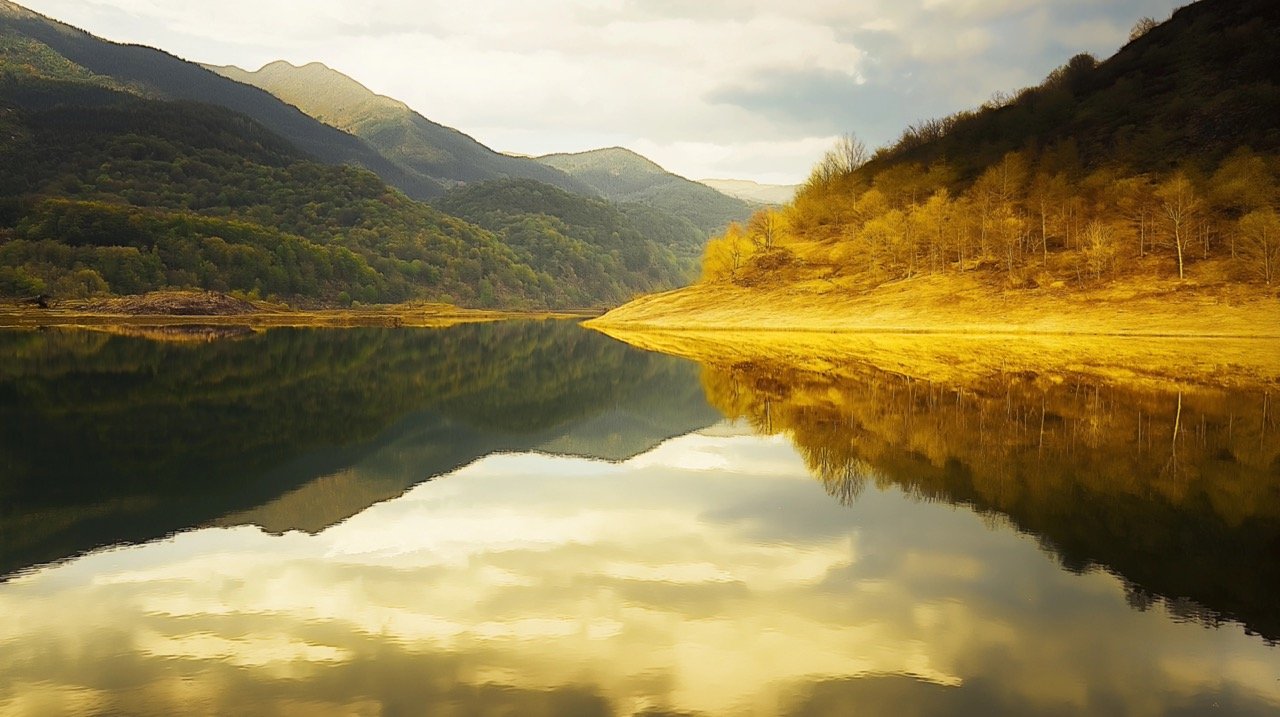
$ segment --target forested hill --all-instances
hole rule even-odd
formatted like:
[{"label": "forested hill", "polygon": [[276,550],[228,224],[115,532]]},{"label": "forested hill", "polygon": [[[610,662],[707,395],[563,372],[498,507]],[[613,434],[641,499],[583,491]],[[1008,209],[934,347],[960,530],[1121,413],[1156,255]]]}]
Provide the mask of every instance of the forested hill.
[{"label": "forested hill", "polygon": [[1167,171],[1188,162],[1210,167],[1241,146],[1272,153],[1280,148],[1280,59],[1280,4],[1272,0],[1204,0],[1179,9],[1166,23],[1136,25],[1132,39],[1113,56],[1101,62],[1088,55],[1078,55],[1050,75],[1041,85],[994,98],[983,108],[917,124],[907,129],[896,144],[879,152],[861,173],[867,177],[902,163],[947,162],[961,179],[973,177],[1011,151],[1053,147],[1089,169],[1104,164],[1136,171]]},{"label": "forested hill", "polygon": [[247,115],[319,161],[331,164],[348,164],[363,167],[376,173],[385,181],[415,198],[438,196],[443,190],[437,181],[407,170],[387,160],[356,137],[319,122],[262,90],[230,80],[197,65],[153,48],[111,42],[35,13],[5,0],[0,0],[0,33],[37,42],[73,64],[131,91],[154,99],[187,100],[217,105]]},{"label": "forested hill", "polygon": [[[670,286],[648,277],[632,285],[623,276],[616,291],[603,296],[582,290],[576,277],[554,276],[530,267],[531,257],[503,243],[497,235],[406,197],[363,168],[317,163],[291,143],[245,115],[212,105],[144,97],[145,90],[77,64],[38,39],[0,28],[0,215],[0,296],[30,296],[47,292],[57,298],[134,293],[169,287],[211,289],[326,303],[385,302],[422,298],[475,306],[531,307],[596,305],[634,291]],[[663,277],[672,276],[664,263],[653,270]]]},{"label": "forested hill", "polygon": [[617,147],[570,154],[556,154],[539,157],[538,161],[563,171],[591,187],[602,196],[613,201],[645,205],[687,219],[705,232],[720,232],[729,222],[745,220],[751,213],[751,206],[741,200],[721,193],[707,186],[670,173],[652,161],[629,150]]},{"label": "forested hill", "polygon": [[436,203],[439,208],[495,233],[536,271],[562,278],[557,288],[564,292],[556,298],[564,304],[582,306],[615,305],[643,292],[667,289],[686,284],[694,278],[695,258],[705,236],[688,222],[632,205],[617,205],[603,200],[579,196],[533,180],[508,179],[457,187]]},{"label": "forested hill", "polygon": [[746,226],[736,226],[709,246],[703,266],[706,282],[778,285],[816,279],[861,290],[925,275],[968,275],[1002,287],[1069,291],[1137,280],[1144,292],[1166,278],[1206,285],[1280,284],[1280,43],[1280,4],[1269,0],[1204,0],[1179,10],[1167,22],[1140,21],[1125,46],[1102,63],[1084,54],[1071,59],[1039,85],[982,108],[908,128],[900,141],[869,156],[859,142],[846,136],[819,164],[790,207],[759,212]]},{"label": "forested hill", "polygon": [[[687,279],[706,236],[687,223],[642,207],[627,211],[534,182],[522,195],[550,203],[546,206],[502,209],[506,222],[484,213],[487,230],[409,197],[358,164],[376,168],[386,161],[357,138],[316,121],[261,90],[242,85],[155,50],[110,44],[0,0],[0,217],[0,296],[76,298],[105,294],[130,294],[165,288],[202,288],[313,303],[339,304],[427,299],[472,306],[519,308],[572,308],[608,305],[642,292],[670,288]],[[604,214],[550,210],[548,206],[580,207],[583,203]],[[215,104],[173,98],[202,93],[207,90]],[[514,201],[515,196],[480,189],[482,196]],[[527,159],[539,173],[569,177]],[[523,231],[509,226],[518,215]]]},{"label": "forested hill", "polygon": [[376,94],[353,79],[320,63],[313,63],[300,67],[278,60],[252,73],[236,67],[208,67],[228,78],[263,89],[319,120],[363,139],[385,157],[408,171],[440,180],[447,185],[507,178],[525,178],[538,180],[569,191],[590,195],[595,191],[564,173],[531,159],[498,153],[458,130],[429,120],[397,100]]}]

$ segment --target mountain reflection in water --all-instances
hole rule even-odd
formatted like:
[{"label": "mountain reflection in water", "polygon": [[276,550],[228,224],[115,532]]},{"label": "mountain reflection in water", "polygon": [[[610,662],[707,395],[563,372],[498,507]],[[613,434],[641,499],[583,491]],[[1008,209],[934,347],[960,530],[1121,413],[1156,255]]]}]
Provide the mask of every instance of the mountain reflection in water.
[{"label": "mountain reflection in water", "polygon": [[[707,361],[704,366],[636,350],[566,324],[512,324],[444,331],[272,332],[226,344],[175,347],[71,332],[0,336],[15,350],[0,354],[5,466],[21,467],[4,481],[6,562],[22,570],[0,585],[0,714],[198,713],[629,715],[1060,714],[1273,714],[1280,706],[1280,624],[1275,603],[1280,540],[1280,431],[1267,388],[1150,387],[1092,378],[999,373],[962,381],[931,381],[850,361],[833,370],[808,370],[784,361]],[[31,568],[36,559],[176,532],[173,536]]]}]

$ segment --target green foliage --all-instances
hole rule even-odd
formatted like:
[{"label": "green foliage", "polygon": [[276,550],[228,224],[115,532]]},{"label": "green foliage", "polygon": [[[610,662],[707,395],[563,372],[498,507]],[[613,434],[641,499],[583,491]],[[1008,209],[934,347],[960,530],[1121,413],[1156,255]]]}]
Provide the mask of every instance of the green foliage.
[{"label": "green foliage", "polygon": [[629,213],[602,200],[586,198],[531,180],[502,180],[458,187],[436,203],[440,208],[498,234],[532,270],[557,277],[556,301],[583,306],[623,301],[638,293],[672,288],[690,279],[692,261],[679,259],[670,248],[636,226],[630,216],[638,216],[659,237],[674,237],[684,249],[694,244],[686,223],[671,221],[644,207]]},{"label": "green foliage", "polygon": [[[0,180],[0,197],[14,208],[7,216],[16,225],[9,240],[0,239],[0,264],[15,269],[0,291],[24,293],[34,277],[57,292],[61,275],[94,269],[116,294],[171,287],[258,291],[263,296],[306,297],[335,302],[343,290],[354,300],[374,302],[421,298],[476,305],[541,306],[556,298],[548,289],[555,281],[522,265],[518,256],[493,235],[397,193],[367,171],[308,162],[284,142],[241,115],[208,106],[152,101],[114,92],[110,104],[27,109],[11,106],[2,114],[17,131],[0,139],[0,155],[8,170]],[[82,85],[41,81],[19,85],[76,98]]]},{"label": "green foliage", "polygon": [[731,222],[745,220],[751,213],[751,207],[741,200],[723,194],[709,187],[670,173],[642,156],[620,147],[573,154],[560,154],[541,157],[539,161],[563,171],[593,188],[605,198],[615,202],[644,205],[687,220],[702,231],[709,233],[721,231]]}]

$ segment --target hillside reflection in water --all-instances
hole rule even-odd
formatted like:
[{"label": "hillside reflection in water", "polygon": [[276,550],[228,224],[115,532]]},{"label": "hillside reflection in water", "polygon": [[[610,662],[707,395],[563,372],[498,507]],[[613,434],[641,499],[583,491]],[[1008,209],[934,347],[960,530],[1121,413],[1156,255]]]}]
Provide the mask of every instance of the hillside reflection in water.
[{"label": "hillside reflection in water", "polygon": [[[616,366],[661,366],[660,401],[681,402],[679,386],[700,387],[728,421],[703,428],[698,405],[648,413],[680,430],[645,432],[657,446],[615,456],[591,455],[583,441],[628,442],[618,420],[583,419],[595,427],[475,454],[478,458],[422,484],[422,465],[451,439],[397,413],[336,470],[251,501],[164,540],[108,549],[25,571],[0,586],[0,712],[18,714],[173,713],[711,715],[962,714],[1270,714],[1280,707],[1280,654],[1275,650],[1280,433],[1266,391],[1156,390],[1018,375],[947,387],[854,365],[836,375],[754,364],[697,367],[607,343],[585,354],[623,352]],[[546,369],[520,386],[552,385],[570,369],[539,362]],[[520,355],[499,345],[517,331],[477,354]],[[566,331],[546,341],[582,341]]]}]

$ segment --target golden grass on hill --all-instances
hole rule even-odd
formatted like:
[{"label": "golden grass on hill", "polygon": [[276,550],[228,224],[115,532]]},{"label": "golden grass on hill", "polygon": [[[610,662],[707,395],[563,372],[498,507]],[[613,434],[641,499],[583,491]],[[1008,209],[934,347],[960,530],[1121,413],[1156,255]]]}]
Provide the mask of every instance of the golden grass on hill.
[{"label": "golden grass on hill", "polygon": [[1051,288],[1009,290],[971,276],[937,275],[890,283],[866,292],[836,281],[812,280],[778,286],[746,287],[724,283],[704,284],[661,294],[645,296],[588,323],[592,326],[612,329],[715,330],[858,331],[973,333],[1093,334],[1135,336],[1280,337],[1280,298],[1276,291],[1229,285],[1197,286],[1189,282],[1118,283],[1099,289]]}]

